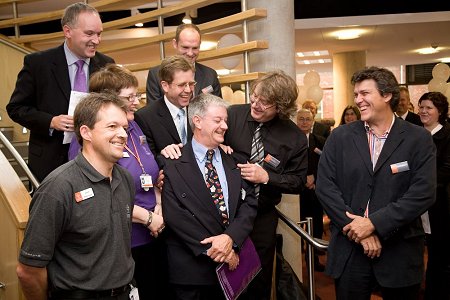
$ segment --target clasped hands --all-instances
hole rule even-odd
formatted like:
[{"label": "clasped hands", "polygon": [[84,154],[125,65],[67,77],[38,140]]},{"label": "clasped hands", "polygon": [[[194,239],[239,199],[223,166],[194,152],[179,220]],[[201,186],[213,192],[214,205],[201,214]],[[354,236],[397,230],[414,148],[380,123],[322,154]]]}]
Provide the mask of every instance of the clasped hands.
[{"label": "clasped hands", "polygon": [[359,216],[346,212],[347,217],[353,220],[350,223],[343,227],[343,234],[347,236],[351,240],[357,243],[362,245],[365,254],[370,258],[380,257],[382,247],[380,241],[378,237],[374,232],[375,228],[369,218]]},{"label": "clasped hands", "polygon": [[233,242],[230,236],[226,234],[222,234],[206,238],[199,243],[204,244],[211,244],[211,247],[207,250],[206,254],[212,259],[216,262],[221,263],[226,262],[230,270],[235,270],[239,264],[239,257],[237,253],[232,249]]}]

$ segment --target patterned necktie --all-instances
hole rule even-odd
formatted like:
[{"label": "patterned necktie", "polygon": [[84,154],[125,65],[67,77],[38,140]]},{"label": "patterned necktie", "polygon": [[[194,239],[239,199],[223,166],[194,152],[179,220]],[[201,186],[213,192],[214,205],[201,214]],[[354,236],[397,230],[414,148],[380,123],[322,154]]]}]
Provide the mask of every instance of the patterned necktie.
[{"label": "patterned necktie", "polygon": [[181,108],[178,113],[177,115],[178,119],[178,127],[180,132],[179,132],[182,144],[186,144],[186,133],[185,124],[185,120],[184,115],[185,117],[185,113],[184,109]]},{"label": "patterned necktie", "polygon": [[223,224],[226,226],[228,225],[228,215],[220,182],[217,172],[213,164],[212,165],[212,161],[214,154],[214,150],[211,149],[207,151],[205,165],[206,185],[209,190],[214,203],[220,214],[221,215]]},{"label": "patterned necktie", "polygon": [[[253,136],[251,148],[250,163],[255,163],[260,165],[261,167],[264,159],[264,146],[262,142],[261,129],[263,125],[263,123],[259,123],[259,124],[256,129]],[[256,183],[254,184],[255,190],[255,195],[258,200],[259,198],[260,184]]]},{"label": "patterned necktie", "polygon": [[73,91],[85,92],[88,92],[86,75],[83,69],[84,64],[84,60],[79,60],[74,63],[77,65],[77,70],[75,75]]}]

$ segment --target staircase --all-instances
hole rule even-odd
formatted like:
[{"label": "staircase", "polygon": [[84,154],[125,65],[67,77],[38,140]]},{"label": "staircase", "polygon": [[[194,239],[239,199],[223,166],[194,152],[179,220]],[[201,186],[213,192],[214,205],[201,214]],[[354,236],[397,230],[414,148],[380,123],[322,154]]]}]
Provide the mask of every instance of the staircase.
[{"label": "staircase", "polygon": [[[14,131],[13,127],[0,127],[0,132],[9,140],[16,150],[24,160],[26,162],[28,162],[28,142],[20,142],[14,141]],[[24,184],[26,188],[30,191],[30,182],[25,172],[17,162],[14,157],[0,139],[0,149],[8,160],[16,173]]]}]

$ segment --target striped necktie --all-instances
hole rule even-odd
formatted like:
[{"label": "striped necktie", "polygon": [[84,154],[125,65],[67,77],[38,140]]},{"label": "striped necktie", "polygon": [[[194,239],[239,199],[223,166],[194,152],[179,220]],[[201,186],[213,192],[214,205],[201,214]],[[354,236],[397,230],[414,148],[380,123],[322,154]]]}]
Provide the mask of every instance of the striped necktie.
[{"label": "striped necktie", "polygon": [[[256,129],[253,136],[251,148],[250,163],[255,163],[261,166],[262,166],[263,161],[264,157],[264,146],[262,142],[261,129],[263,125],[263,123],[259,123],[259,124]],[[259,197],[260,185],[256,182],[254,186],[255,188],[255,195],[258,200]]]}]

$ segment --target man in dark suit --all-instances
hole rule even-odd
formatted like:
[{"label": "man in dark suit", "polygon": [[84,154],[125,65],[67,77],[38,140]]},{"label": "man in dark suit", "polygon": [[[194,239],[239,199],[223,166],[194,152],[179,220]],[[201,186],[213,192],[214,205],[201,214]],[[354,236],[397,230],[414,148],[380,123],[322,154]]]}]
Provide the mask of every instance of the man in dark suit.
[{"label": "man in dark suit", "polygon": [[160,84],[164,90],[164,94],[159,101],[156,101],[138,110],[135,114],[135,119],[138,124],[147,138],[150,149],[156,157],[159,155],[164,148],[178,146],[175,148],[182,147],[192,136],[192,131],[187,120],[187,107],[193,95],[193,90],[196,85],[194,78],[194,71],[192,65],[182,56],[178,55],[164,59],[158,74],[161,79]]},{"label": "man in dark suit", "polygon": [[[201,41],[201,34],[199,28],[193,24],[182,24],[177,27],[175,39],[171,42],[177,54],[185,57],[194,67],[196,86],[193,92],[194,96],[203,93],[210,93],[215,95],[221,97],[221,88],[216,71],[206,66],[196,62],[199,54]],[[150,69],[147,78],[146,93],[147,105],[162,98],[164,94],[164,92],[161,86],[161,79],[158,77],[160,66],[157,66]]]},{"label": "man in dark suit", "polygon": [[[73,118],[68,113],[69,103],[71,92],[74,88],[75,75],[78,69],[76,62],[82,59],[84,73],[90,75],[108,63],[114,63],[113,59],[95,51],[101,40],[100,34],[103,30],[99,14],[93,7],[80,2],[68,6],[61,21],[65,38],[65,43],[58,47],[25,56],[23,68],[18,75],[16,87],[6,108],[11,119],[30,130],[28,162],[30,169],[39,181],[43,180],[52,170],[66,162],[69,144],[63,144],[64,132],[73,132]],[[87,85],[88,76],[85,76]]]},{"label": "man in dark suit", "polygon": [[233,156],[238,163],[243,178],[255,184],[255,189],[259,190],[258,205],[258,212],[251,236],[261,261],[262,269],[249,286],[246,297],[241,299],[255,299],[259,300],[270,299],[278,216],[275,206],[281,201],[282,193],[298,194],[304,186],[306,181],[307,162],[307,141],[305,136],[290,118],[296,113],[297,109],[296,101],[298,94],[297,86],[294,80],[281,71],[273,71],[254,81],[251,88],[251,104],[235,105],[230,107],[228,115],[228,130],[226,136],[225,144],[233,149]]},{"label": "man in dark suit", "polygon": [[415,114],[415,113],[408,110],[410,102],[410,96],[408,88],[405,86],[401,86],[399,87],[400,91],[400,97],[396,112],[397,116],[411,123],[419,126],[423,126],[423,125],[420,119],[419,115]]},{"label": "man in dark suit", "polygon": [[[331,130],[330,126],[324,124],[320,122],[314,121],[313,122],[311,132],[326,139],[330,134]],[[316,103],[312,100],[304,100],[306,101],[302,104],[302,108],[310,110],[313,115],[313,119],[314,119],[317,113],[317,107]]]},{"label": "man in dark suit", "polygon": [[[313,217],[313,237],[321,239],[322,237],[324,228],[323,223],[323,209],[315,193],[315,184],[317,177],[317,171],[319,159],[325,142],[325,138],[321,136],[311,133],[311,128],[314,121],[311,111],[307,109],[300,109],[297,114],[297,124],[300,129],[306,136],[308,140],[308,165],[307,178],[305,187],[300,194],[300,218],[303,222],[308,217]],[[314,263],[316,272],[317,271],[323,272],[325,267],[320,263],[317,252],[315,252]]]},{"label": "man in dark suit", "polygon": [[[238,250],[251,231],[257,210],[257,203],[252,187],[243,181],[233,159],[222,151],[219,146],[223,141],[227,126],[227,103],[215,95],[201,94],[193,99],[189,107],[189,122],[193,132],[193,139],[182,148],[182,157],[177,160],[167,160],[165,170],[165,181],[162,198],[166,227],[170,282],[174,286],[175,299],[225,299],[214,270],[219,263],[225,262],[234,270],[239,262]],[[211,183],[208,170],[212,167],[216,173],[213,177],[219,180]],[[218,204],[214,203],[215,196],[220,194]],[[208,158],[208,153],[213,156]]]},{"label": "man in dark suit", "polygon": [[370,67],[355,73],[351,80],[354,85],[355,102],[361,112],[361,120],[336,128],[327,140],[319,162],[316,193],[331,221],[330,228],[331,234],[328,252],[326,273],[335,279],[337,299],[370,299],[371,293],[376,286],[380,286],[384,299],[417,299],[423,275],[424,234],[420,216],[435,202],[436,178],[436,164],[435,149],[431,136],[425,129],[406,122],[394,115],[399,98],[398,82],[392,72],[384,68]]}]

